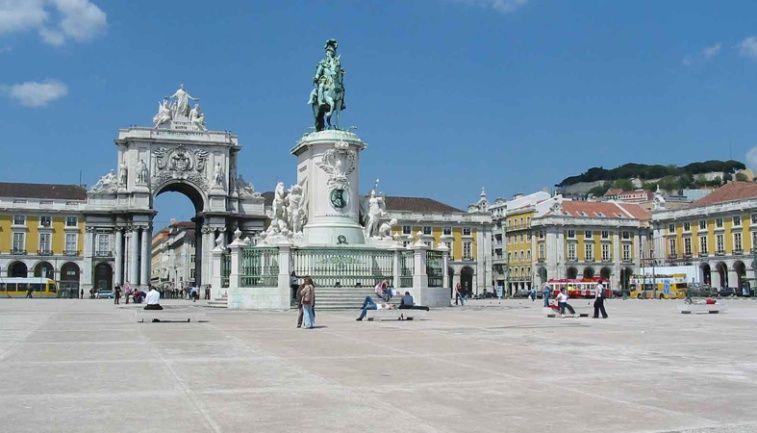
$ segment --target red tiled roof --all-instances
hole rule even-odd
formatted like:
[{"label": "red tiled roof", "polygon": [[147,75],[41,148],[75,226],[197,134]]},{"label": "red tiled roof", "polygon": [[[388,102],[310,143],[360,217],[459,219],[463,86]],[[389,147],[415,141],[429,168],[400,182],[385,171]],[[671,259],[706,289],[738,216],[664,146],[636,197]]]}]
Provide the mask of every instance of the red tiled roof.
[{"label": "red tiled roof", "polygon": [[733,181],[735,182],[730,182],[716,189],[712,192],[693,203],[691,207],[703,206],[734,201],[757,198],[757,183],[749,182]]},{"label": "red tiled roof", "polygon": [[631,218],[645,220],[650,219],[650,212],[639,205],[630,203],[606,202],[576,201],[562,201],[563,212],[569,216],[576,217],[601,218]]},{"label": "red tiled roof", "polygon": [[386,207],[388,210],[399,211],[424,212],[453,213],[458,213],[463,211],[446,204],[429,198],[421,197],[413,197],[385,196]]},{"label": "red tiled roof", "polygon": [[618,188],[611,188],[607,190],[607,192],[603,195],[606,196],[616,196],[624,192],[622,189]]},{"label": "red tiled roof", "polygon": [[86,200],[87,196],[86,191],[83,187],[76,185],[46,184],[20,183],[10,183],[0,182],[0,197],[29,198],[52,199],[77,200]]}]

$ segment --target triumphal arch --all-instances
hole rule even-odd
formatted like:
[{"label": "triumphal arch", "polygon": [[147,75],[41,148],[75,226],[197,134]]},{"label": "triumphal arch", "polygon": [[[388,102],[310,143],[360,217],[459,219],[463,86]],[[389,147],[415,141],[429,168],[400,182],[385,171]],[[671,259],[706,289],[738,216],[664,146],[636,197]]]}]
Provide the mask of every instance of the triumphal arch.
[{"label": "triumphal arch", "polygon": [[151,127],[134,126],[119,130],[115,140],[117,168],[106,174],[89,190],[86,216],[85,263],[83,289],[92,287],[96,278],[110,268],[113,285],[128,282],[133,286],[145,287],[150,281],[151,247],[155,212],[153,205],[156,196],[167,191],[175,191],[188,196],[195,208],[195,285],[210,284],[211,250],[217,245],[226,245],[237,228],[251,238],[264,229],[265,217],[264,198],[238,173],[237,158],[241,148],[237,136],[227,131],[209,130],[205,125],[205,116],[197,99],[181,86],[174,93],[160,102]]}]

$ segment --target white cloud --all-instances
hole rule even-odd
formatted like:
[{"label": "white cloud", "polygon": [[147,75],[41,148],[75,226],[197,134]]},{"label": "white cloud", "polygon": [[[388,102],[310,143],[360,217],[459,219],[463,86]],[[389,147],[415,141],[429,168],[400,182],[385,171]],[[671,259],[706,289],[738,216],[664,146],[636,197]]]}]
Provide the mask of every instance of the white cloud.
[{"label": "white cloud", "polygon": [[753,36],[749,36],[742,41],[738,46],[739,50],[739,54],[743,57],[755,60],[757,60],[757,37]]},{"label": "white cloud", "polygon": [[89,0],[0,0],[0,34],[27,30],[36,29],[44,42],[57,46],[62,45],[69,39],[79,42],[90,40],[105,29],[107,22],[106,14],[97,6]]},{"label": "white cloud", "polygon": [[41,82],[36,82],[30,81],[3,87],[2,91],[12,98],[18,101],[21,105],[33,108],[45,106],[57,99],[61,98],[67,95],[68,89],[64,83],[56,80],[48,80]]},{"label": "white cloud", "polygon": [[0,34],[26,30],[39,27],[48,19],[48,13],[44,10],[44,0],[0,0]]},{"label": "white cloud", "polygon": [[529,0],[453,0],[453,1],[470,5],[488,8],[492,9],[503,14],[510,13],[525,5]]},{"label": "white cloud", "polygon": [[703,48],[695,55],[688,55],[683,59],[682,63],[686,66],[691,66],[695,64],[699,64],[704,63],[710,60],[715,57],[721,52],[722,44],[718,42],[712,45]]},{"label": "white cloud", "polygon": [[753,171],[757,171],[757,146],[755,146],[747,152],[746,157],[747,167],[753,170]]}]

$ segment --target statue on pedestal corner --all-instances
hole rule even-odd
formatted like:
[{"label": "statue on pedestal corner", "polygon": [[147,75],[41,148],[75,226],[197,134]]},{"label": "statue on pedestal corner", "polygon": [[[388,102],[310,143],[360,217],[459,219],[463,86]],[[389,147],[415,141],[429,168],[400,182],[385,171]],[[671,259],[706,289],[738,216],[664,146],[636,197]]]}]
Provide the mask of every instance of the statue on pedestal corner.
[{"label": "statue on pedestal corner", "polygon": [[308,102],[312,107],[316,132],[329,128],[338,129],[338,119],[340,111],[346,110],[345,99],[345,91],[343,83],[343,76],[345,72],[342,68],[340,58],[336,53],[338,42],[334,39],[329,39],[324,46],[325,56],[318,64],[313,78],[314,88],[310,94]]},{"label": "statue on pedestal corner", "polygon": [[172,114],[174,119],[188,119],[190,113],[189,102],[191,100],[199,101],[199,98],[192,97],[189,93],[185,91],[182,83],[175,93],[167,98],[173,100],[172,109]]}]

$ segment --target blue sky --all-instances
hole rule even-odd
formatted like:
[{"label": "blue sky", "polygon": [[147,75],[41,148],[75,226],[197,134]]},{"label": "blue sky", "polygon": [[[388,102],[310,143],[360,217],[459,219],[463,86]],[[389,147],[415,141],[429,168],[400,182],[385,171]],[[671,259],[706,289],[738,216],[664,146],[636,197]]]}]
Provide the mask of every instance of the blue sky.
[{"label": "blue sky", "polygon": [[[118,128],[134,124],[149,125],[160,97],[171,93],[181,81],[202,102],[209,128],[235,131],[244,147],[240,157],[240,170],[260,191],[271,190],[278,179],[290,183],[295,179],[294,159],[287,151],[312,122],[306,101],[314,68],[327,38],[338,38],[346,76],[347,106],[342,126],[354,126],[369,146],[362,159],[361,188],[366,191],[377,176],[386,194],[428,196],[462,207],[475,200],[482,185],[492,198],[540,189],[596,165],[610,167],[627,162],[686,163],[696,160],[733,158],[742,160],[757,143],[757,3],[744,1],[636,1],[632,2],[509,0],[288,1],[194,1],[0,0],[0,147],[3,157],[1,181],[77,183],[81,169],[86,185],[116,166],[113,139]],[[190,214],[189,200],[160,197],[159,208],[162,217]]]}]

